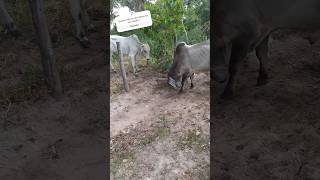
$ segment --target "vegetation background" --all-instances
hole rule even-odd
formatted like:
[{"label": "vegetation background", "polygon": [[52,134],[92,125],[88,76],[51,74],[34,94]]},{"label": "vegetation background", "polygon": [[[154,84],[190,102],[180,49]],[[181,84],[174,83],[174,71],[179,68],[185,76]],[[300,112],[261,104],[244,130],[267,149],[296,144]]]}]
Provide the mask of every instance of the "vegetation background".
[{"label": "vegetation background", "polygon": [[[152,64],[156,69],[163,71],[168,70],[172,62],[173,52],[176,43],[183,41],[189,44],[199,43],[200,42],[209,39],[210,31],[210,6],[208,0],[159,0],[155,1],[141,0],[112,0],[110,8],[118,8],[122,6],[128,6],[131,10],[136,12],[144,10],[149,10],[151,13],[153,24],[151,27],[144,28],[121,33],[116,32],[116,26],[111,30],[111,34],[116,34],[124,36],[128,36],[132,34],[136,34],[142,42],[146,42],[151,46]],[[115,17],[114,9],[110,9],[110,22],[111,24]]]}]

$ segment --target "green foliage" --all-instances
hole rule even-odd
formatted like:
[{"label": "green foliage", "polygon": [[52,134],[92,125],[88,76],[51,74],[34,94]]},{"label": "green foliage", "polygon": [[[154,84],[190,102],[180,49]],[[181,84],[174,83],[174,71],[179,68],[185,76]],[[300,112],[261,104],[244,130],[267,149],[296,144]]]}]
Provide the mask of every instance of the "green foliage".
[{"label": "green foliage", "polygon": [[153,22],[153,26],[145,28],[131,31],[122,33],[119,35],[128,36],[132,34],[136,34],[142,42],[146,42],[150,45],[151,49],[151,56],[157,60],[156,67],[162,70],[167,70],[172,62],[174,39],[177,32],[182,30],[182,20],[184,0],[157,0],[155,4],[145,3],[145,9],[150,10]]},{"label": "green foliage", "polygon": [[209,38],[210,32],[210,14],[209,1],[205,0],[189,0],[189,5],[185,13],[184,24],[189,38],[189,42],[186,38],[184,33],[180,32],[178,35],[178,41],[184,41],[188,43],[188,44],[192,44],[200,42],[205,40]]},{"label": "green foliage", "polygon": [[153,25],[150,27],[130,31],[122,33],[118,33],[113,29],[110,34],[118,34],[124,36],[128,36],[132,34],[136,34],[142,42],[146,42],[150,45],[152,58],[151,63],[152,67],[159,71],[167,71],[172,64],[175,41],[183,41],[189,44],[198,43],[207,39],[208,39],[210,33],[209,28],[210,15],[209,0],[189,0],[190,4],[186,10],[184,7],[185,0],[158,0],[153,4],[146,1],[144,5],[145,9],[150,11],[152,17]]}]

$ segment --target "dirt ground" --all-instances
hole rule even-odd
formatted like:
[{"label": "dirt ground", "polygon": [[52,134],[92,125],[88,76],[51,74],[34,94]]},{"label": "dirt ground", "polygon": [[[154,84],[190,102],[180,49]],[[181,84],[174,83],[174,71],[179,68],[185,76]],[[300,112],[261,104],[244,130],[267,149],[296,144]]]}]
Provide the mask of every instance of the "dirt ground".
[{"label": "dirt ground", "polygon": [[[320,176],[320,98],[320,42],[310,45],[307,40],[294,34],[278,40],[274,39],[270,42],[270,61],[268,65],[268,71],[271,79],[267,85],[259,87],[255,86],[258,71],[258,63],[254,53],[242,64],[236,98],[231,101],[227,101],[220,104],[213,104],[213,119],[214,129],[213,161],[212,165],[214,172],[213,179],[222,180],[254,180],[258,179],[269,180],[285,179],[296,180],[317,180]],[[220,86],[216,86],[217,91]]]},{"label": "dirt ground", "polygon": [[[192,90],[187,83],[184,94],[180,94],[166,83],[167,74],[157,73],[148,66],[144,66],[136,78],[132,73],[128,73],[130,92],[124,93],[122,82],[118,74],[112,74],[111,81],[110,127],[111,135],[111,179],[204,179],[209,179],[210,156],[209,155],[209,122],[210,116],[209,101],[210,97],[209,76],[205,74],[198,74],[195,78],[195,86]],[[126,71],[130,71],[129,67]]]},{"label": "dirt ground", "polygon": [[55,99],[49,95],[43,82],[42,71],[38,69],[41,65],[39,50],[33,39],[27,33],[16,39],[1,34],[0,51],[0,157],[0,180],[60,180],[64,179],[73,180],[106,179],[107,175],[106,158],[107,123],[106,106],[107,99],[106,90],[107,75],[106,48],[105,42],[106,36],[104,19],[101,18],[93,22],[98,26],[98,31],[89,35],[92,44],[90,48],[86,49],[81,48],[73,36],[64,37],[63,45],[54,45],[55,56],[62,69],[62,78],[65,92],[62,97]]}]

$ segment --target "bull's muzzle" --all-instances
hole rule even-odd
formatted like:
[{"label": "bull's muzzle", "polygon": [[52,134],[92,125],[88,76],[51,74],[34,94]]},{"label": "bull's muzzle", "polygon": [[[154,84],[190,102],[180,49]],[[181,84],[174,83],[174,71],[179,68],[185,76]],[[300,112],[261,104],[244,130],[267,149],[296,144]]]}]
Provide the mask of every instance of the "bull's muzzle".
[{"label": "bull's muzzle", "polygon": [[168,84],[172,86],[173,88],[177,89],[176,81],[172,78],[170,77],[168,77]]}]

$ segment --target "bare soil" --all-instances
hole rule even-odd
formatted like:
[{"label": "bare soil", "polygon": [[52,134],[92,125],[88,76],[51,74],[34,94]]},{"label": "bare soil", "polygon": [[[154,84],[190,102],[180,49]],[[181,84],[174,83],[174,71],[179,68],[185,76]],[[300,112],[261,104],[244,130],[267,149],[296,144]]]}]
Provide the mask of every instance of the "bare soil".
[{"label": "bare soil", "polygon": [[107,75],[106,48],[105,41],[106,37],[105,20],[101,18],[93,22],[98,26],[98,31],[89,35],[92,44],[90,48],[82,49],[73,36],[63,37],[62,45],[53,44],[56,58],[61,68],[65,94],[57,99],[50,96],[43,81],[41,66],[40,56],[38,47],[34,42],[34,35],[24,34],[16,40],[1,34],[0,51],[0,166],[0,180],[49,180],[66,179],[70,180],[107,179],[106,155],[107,125],[106,105],[107,99],[106,92]]},{"label": "bare soil", "polygon": [[[113,74],[111,80],[110,128],[111,130],[111,179],[201,179],[209,179],[209,170],[210,164],[209,159],[209,111],[210,97],[209,76],[205,74],[197,74],[195,78],[195,87],[190,90],[190,84],[185,85],[185,92],[180,94],[166,83],[166,74],[162,73],[157,73],[148,66],[144,66],[136,78],[132,73],[128,74],[130,92],[126,93],[124,91],[122,81],[118,74]],[[131,71],[129,66],[126,71]]]},{"label": "bare soil", "polygon": [[[286,179],[301,180],[315,180],[320,178],[320,90],[320,42],[310,45],[308,41],[295,34],[277,40],[273,39],[270,43],[270,61],[268,65],[268,71],[270,75],[270,79],[267,85],[259,87],[255,86],[258,73],[258,63],[254,53],[242,64],[236,98],[231,101],[226,101],[220,104],[213,102],[213,116],[212,122],[214,126],[213,160],[211,165],[214,172],[213,178],[219,180],[255,180],[259,179],[268,180]],[[220,86],[216,85],[215,90],[219,90]]]}]

